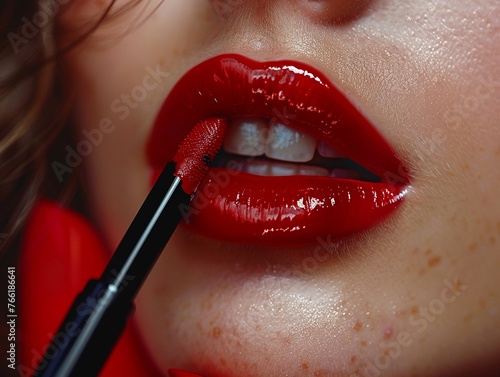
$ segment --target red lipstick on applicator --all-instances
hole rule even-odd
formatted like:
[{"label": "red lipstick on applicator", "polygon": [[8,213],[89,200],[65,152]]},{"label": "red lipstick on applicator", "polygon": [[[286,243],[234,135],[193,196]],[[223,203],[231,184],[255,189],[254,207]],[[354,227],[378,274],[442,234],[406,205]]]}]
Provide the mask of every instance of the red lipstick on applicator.
[{"label": "red lipstick on applicator", "polygon": [[208,170],[207,166],[215,157],[222,145],[227,129],[227,121],[221,118],[212,118],[198,122],[180,145],[172,161],[166,165],[131,224],[99,280],[90,280],[81,294],[77,297],[41,361],[35,374],[38,377],[95,376],[99,373],[120,335],[134,306],[133,300],[145,279],[176,228],[182,216],[181,207],[188,204]]}]

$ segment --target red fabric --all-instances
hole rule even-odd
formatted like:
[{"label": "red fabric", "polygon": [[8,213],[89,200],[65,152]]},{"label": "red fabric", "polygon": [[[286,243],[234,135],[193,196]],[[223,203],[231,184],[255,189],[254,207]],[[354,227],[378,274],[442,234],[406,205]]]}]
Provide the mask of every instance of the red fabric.
[{"label": "red fabric", "polygon": [[[19,317],[21,334],[19,371],[21,376],[32,376],[47,346],[53,337],[77,294],[81,291],[89,279],[99,277],[109,258],[109,254],[91,225],[82,217],[76,213],[49,201],[41,201],[36,206],[28,221],[22,247],[18,276],[20,281],[19,302]],[[142,347],[131,320],[100,374],[101,377],[136,376],[149,376],[153,377],[161,375],[154,367],[145,351]]]}]

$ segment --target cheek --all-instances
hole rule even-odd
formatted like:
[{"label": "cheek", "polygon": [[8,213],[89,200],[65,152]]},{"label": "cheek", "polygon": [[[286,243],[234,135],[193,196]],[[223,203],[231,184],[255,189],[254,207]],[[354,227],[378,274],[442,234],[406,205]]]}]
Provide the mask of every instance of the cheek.
[{"label": "cheek", "polygon": [[[124,8],[123,13],[103,22],[90,38],[77,46],[64,57],[64,68],[67,79],[73,89],[75,102],[73,116],[76,126],[74,150],[83,144],[92,146],[80,156],[86,172],[87,195],[95,217],[111,245],[116,245],[146,195],[149,186],[150,172],[145,161],[145,143],[158,110],[184,65],[180,64],[187,52],[198,49],[211,30],[213,9],[197,0],[183,2],[175,1],[164,2],[153,14],[154,7],[148,2],[139,2],[129,7],[130,1],[117,1],[113,6],[113,12]],[[88,30],[88,28],[78,28],[82,20],[98,20],[108,2],[76,1],[61,16],[61,27],[75,31]],[[74,40],[75,35],[68,33],[60,40],[61,45]],[[148,22],[135,29],[130,26],[144,18],[148,17]],[[197,29],[187,25],[196,24],[195,20],[199,20]]]}]

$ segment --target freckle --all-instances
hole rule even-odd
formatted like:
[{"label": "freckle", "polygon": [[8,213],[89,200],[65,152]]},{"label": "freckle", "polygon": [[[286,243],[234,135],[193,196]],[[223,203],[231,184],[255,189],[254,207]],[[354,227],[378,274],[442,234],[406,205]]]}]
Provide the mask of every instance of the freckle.
[{"label": "freckle", "polygon": [[354,365],[352,364],[356,363],[357,359],[357,356],[353,355],[352,355],[350,359],[350,365]]},{"label": "freckle", "polygon": [[453,285],[456,290],[461,290],[462,286],[462,282],[458,279],[455,280]]},{"label": "freckle", "polygon": [[363,328],[363,324],[358,320],[357,320],[353,328],[354,328],[354,330],[358,332]]},{"label": "freckle", "polygon": [[255,327],[255,328],[257,331],[261,330],[261,325],[259,324],[258,323]]},{"label": "freckle", "polygon": [[213,327],[212,332],[212,336],[214,339],[218,339],[221,335],[222,331],[219,327]]},{"label": "freckle", "polygon": [[476,253],[477,251],[477,246],[478,246],[476,242],[474,242],[470,244],[469,247],[469,251],[473,253]]},{"label": "freckle", "polygon": [[428,256],[432,254],[432,250],[433,249],[429,248],[425,251],[425,255]]},{"label": "freckle", "polygon": [[479,305],[482,310],[486,309],[487,305],[485,300],[483,299],[479,299]]},{"label": "freckle", "polygon": [[427,269],[423,268],[419,270],[418,275],[421,276],[425,275],[426,274],[426,270]]},{"label": "freckle", "polygon": [[210,299],[204,299],[200,304],[200,309],[205,310],[203,309],[210,310],[212,309],[212,304]]},{"label": "freckle", "polygon": [[308,363],[303,362],[301,365],[301,368],[304,370],[308,370],[309,366]]},{"label": "freckle", "polygon": [[419,309],[418,306],[412,306],[410,309],[411,314],[415,315],[419,313]]},{"label": "freckle", "polygon": [[468,322],[474,317],[472,313],[469,314],[464,317],[464,322]]},{"label": "freckle", "polygon": [[430,258],[428,261],[428,265],[429,267],[433,267],[437,265],[441,262],[441,257],[439,256],[435,256],[437,257]]},{"label": "freckle", "polygon": [[420,250],[419,248],[415,248],[412,253],[414,255],[418,254]]},{"label": "freckle", "polygon": [[384,352],[383,352],[385,356],[389,356],[389,349],[388,348],[384,348]]},{"label": "freckle", "polygon": [[393,333],[393,329],[389,327],[385,329],[383,337],[385,338],[383,339],[390,339],[392,337]]},{"label": "freckle", "polygon": [[366,347],[367,345],[367,343],[364,339],[362,342],[361,340],[361,345],[362,347]]}]

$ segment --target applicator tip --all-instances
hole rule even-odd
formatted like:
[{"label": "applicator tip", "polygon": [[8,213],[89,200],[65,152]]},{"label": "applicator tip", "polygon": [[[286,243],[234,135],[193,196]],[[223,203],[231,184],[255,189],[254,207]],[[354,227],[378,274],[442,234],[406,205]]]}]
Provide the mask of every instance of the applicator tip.
[{"label": "applicator tip", "polygon": [[189,195],[195,191],[207,172],[209,163],[214,159],[221,147],[228,127],[226,118],[209,118],[201,121],[194,127],[183,141],[173,159],[176,164],[176,171],[175,175],[181,179],[182,183],[182,189]]}]

